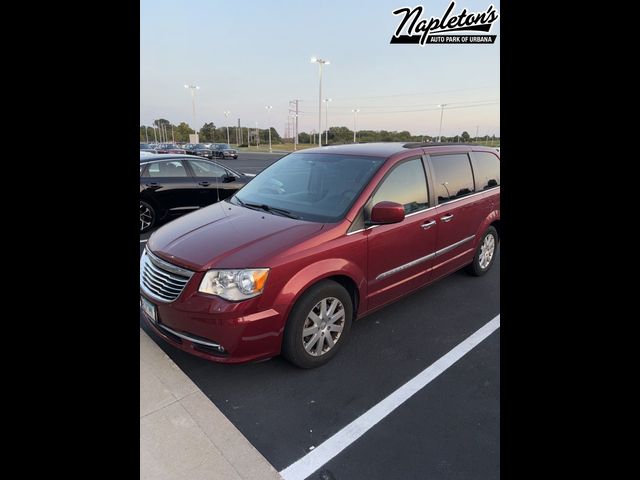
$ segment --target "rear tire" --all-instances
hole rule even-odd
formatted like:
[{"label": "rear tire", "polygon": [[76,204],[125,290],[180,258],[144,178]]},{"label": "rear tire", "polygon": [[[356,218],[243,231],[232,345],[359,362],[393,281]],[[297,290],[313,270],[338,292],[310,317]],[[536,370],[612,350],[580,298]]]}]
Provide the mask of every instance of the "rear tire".
[{"label": "rear tire", "polygon": [[353,307],[350,295],[343,286],[332,280],[324,280],[309,288],[299,299],[294,306],[290,314],[285,328],[282,349],[282,356],[296,366],[307,369],[319,367],[330,361],[338,352],[342,345],[346,343],[349,335],[353,316]]},{"label": "rear tire", "polygon": [[494,262],[499,240],[499,239],[496,229],[491,225],[485,232],[480,241],[476,250],[472,263],[467,266],[466,269],[468,273],[474,276],[481,276],[487,273],[490,269]]}]

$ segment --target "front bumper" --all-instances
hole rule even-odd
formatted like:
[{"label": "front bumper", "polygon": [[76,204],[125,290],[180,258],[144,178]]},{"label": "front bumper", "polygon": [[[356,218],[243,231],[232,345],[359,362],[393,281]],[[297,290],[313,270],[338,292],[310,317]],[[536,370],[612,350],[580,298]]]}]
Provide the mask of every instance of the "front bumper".
[{"label": "front bumper", "polygon": [[199,285],[199,278],[194,278],[177,299],[170,303],[160,303],[150,298],[141,290],[140,294],[155,305],[158,319],[157,325],[141,310],[141,315],[156,334],[172,345],[186,352],[211,361],[223,363],[241,363],[269,358],[279,354],[284,326],[284,315],[276,308],[264,308],[260,306],[260,297],[241,302],[229,302],[215,296],[198,293],[194,285]]}]

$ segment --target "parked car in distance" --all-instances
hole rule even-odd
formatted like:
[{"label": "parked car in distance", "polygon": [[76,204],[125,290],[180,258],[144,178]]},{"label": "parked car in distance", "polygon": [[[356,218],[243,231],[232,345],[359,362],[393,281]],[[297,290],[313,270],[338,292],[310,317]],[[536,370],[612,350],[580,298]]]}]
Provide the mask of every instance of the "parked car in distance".
[{"label": "parked car in distance", "polygon": [[426,143],[373,143],[322,147],[291,153],[269,166],[233,196],[164,225],[150,236],[140,262],[141,309],[151,329],[170,344],[189,353],[215,362],[232,363],[262,360],[280,354],[300,368],[318,367],[333,358],[348,338],[353,322],[463,267],[472,275],[483,276],[494,264],[500,236],[500,159],[495,149],[481,146]]},{"label": "parked car in distance", "polygon": [[151,144],[144,143],[140,143],[140,151],[142,152],[157,153]]},{"label": "parked car in distance", "polygon": [[160,221],[170,217],[175,217],[198,209],[229,197],[249,182],[253,178],[236,171],[207,160],[186,155],[163,154],[141,155],[140,162],[140,234],[154,227]]},{"label": "parked car in distance", "polygon": [[203,144],[186,144],[182,147],[186,152],[186,154],[199,156],[211,159],[214,157],[212,149],[208,148]]},{"label": "parked car in distance", "polygon": [[165,143],[163,144],[159,144],[156,148],[156,153],[161,154],[186,154],[186,150],[177,146],[177,145],[169,143]]},{"label": "parked car in distance", "polygon": [[238,150],[234,149],[228,144],[213,144],[212,149],[215,156],[219,158],[229,158],[238,159]]}]

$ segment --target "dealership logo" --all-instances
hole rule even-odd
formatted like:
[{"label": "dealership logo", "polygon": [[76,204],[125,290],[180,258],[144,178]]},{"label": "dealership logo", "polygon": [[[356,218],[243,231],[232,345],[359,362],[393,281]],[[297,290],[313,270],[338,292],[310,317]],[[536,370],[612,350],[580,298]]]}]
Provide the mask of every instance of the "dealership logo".
[{"label": "dealership logo", "polygon": [[[413,8],[407,7],[400,8],[393,11],[393,15],[403,16],[390,42],[392,44],[463,44],[494,43],[497,35],[488,35],[494,22],[498,19],[499,14],[492,3],[484,12],[468,12],[465,7],[459,14],[454,15],[455,2],[453,0],[442,17],[431,16],[429,20],[421,18],[424,10],[423,6],[419,5]],[[485,32],[485,36],[479,33],[459,35],[455,32],[470,32]]]}]

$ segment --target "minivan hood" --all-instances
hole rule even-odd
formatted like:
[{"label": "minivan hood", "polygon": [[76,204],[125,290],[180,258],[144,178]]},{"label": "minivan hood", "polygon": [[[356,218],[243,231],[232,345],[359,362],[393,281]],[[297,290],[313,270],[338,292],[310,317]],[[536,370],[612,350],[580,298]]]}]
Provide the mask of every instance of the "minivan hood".
[{"label": "minivan hood", "polygon": [[269,261],[274,255],[290,247],[315,234],[323,228],[324,224],[303,221],[275,215],[242,207],[223,201],[201,209],[177,219],[158,229],[149,239],[147,246],[152,252],[168,261],[196,271],[201,271],[213,268],[235,268],[266,267],[270,266]]}]

